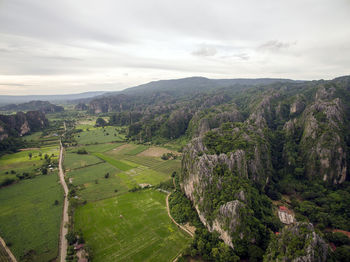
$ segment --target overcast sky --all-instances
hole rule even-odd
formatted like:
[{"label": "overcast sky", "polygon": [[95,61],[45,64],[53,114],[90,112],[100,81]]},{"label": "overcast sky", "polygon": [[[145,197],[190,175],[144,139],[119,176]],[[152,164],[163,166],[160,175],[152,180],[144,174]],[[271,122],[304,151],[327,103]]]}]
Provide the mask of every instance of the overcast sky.
[{"label": "overcast sky", "polygon": [[0,0],[0,94],[22,95],[27,94],[52,94],[75,93],[98,90],[117,90],[155,80],[199,76],[211,78],[248,78],[273,77],[299,79],[330,79],[338,76],[350,74],[350,0],[246,0],[242,1],[232,0],[96,0]]}]

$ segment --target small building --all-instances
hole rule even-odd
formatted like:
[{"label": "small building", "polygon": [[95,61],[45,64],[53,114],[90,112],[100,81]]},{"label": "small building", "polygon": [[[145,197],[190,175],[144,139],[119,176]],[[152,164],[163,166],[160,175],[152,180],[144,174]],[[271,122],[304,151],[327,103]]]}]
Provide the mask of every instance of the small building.
[{"label": "small building", "polygon": [[278,215],[279,218],[282,223],[289,225],[289,224],[293,224],[295,221],[294,215],[292,211],[290,211],[287,207],[283,206],[279,206]]},{"label": "small building", "polygon": [[81,244],[75,244],[74,246],[74,250],[78,251],[79,250],[84,248],[84,244],[83,243]]}]

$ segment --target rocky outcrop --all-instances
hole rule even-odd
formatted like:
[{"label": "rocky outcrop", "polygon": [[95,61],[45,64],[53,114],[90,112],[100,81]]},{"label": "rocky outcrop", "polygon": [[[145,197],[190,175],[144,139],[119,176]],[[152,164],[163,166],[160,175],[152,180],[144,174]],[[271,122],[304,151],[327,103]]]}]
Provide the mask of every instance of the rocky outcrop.
[{"label": "rocky outcrop", "polygon": [[346,180],[347,168],[347,155],[345,131],[345,125],[346,121],[345,108],[340,98],[334,98],[334,88],[326,89],[322,86],[317,90],[314,101],[308,105],[299,117],[293,118],[284,124],[284,129],[288,142],[299,141],[294,145],[294,149],[288,148],[289,144],[284,147],[284,157],[288,166],[295,166],[296,162],[295,154],[299,151],[299,162],[302,162],[305,175],[308,179],[321,179],[329,183],[336,184],[342,183]]},{"label": "rocky outcrop", "polygon": [[325,241],[316,233],[312,223],[303,223],[298,223],[294,225],[285,227],[281,233],[271,241],[264,257],[264,262],[276,261],[279,262],[323,262],[327,261],[328,251],[329,253],[329,248]]},{"label": "rocky outcrop", "polygon": [[330,101],[318,101],[305,110],[303,125],[304,127],[304,131],[301,142],[303,146],[304,155],[306,162],[306,175],[309,177],[320,176],[324,181],[328,181],[335,184],[345,182],[347,170],[346,159],[346,147],[344,135],[343,124],[345,122],[343,106],[339,98],[335,99]]},{"label": "rocky outcrop", "polygon": [[20,112],[14,115],[0,115],[0,141],[10,136],[22,136],[30,132],[36,131],[48,127],[49,123],[43,112],[39,111],[30,111],[26,113]]},{"label": "rocky outcrop", "polygon": [[110,112],[122,112],[122,111],[130,109],[132,100],[129,96],[122,94],[113,96],[108,97],[104,97],[99,99],[92,100],[89,105],[89,111],[96,114]]},{"label": "rocky outcrop", "polygon": [[[216,154],[210,154],[208,149],[204,143],[205,137],[197,137],[185,148],[183,158],[182,165],[181,186],[187,197],[192,201],[201,221],[207,227],[210,232],[215,231],[219,233],[222,240],[228,245],[234,248],[232,237],[245,238],[249,241],[254,241],[245,231],[242,221],[244,214],[248,214],[247,202],[249,197],[249,188],[242,185],[235,184],[234,180],[236,175],[244,181],[252,181],[263,186],[267,183],[271,174],[272,165],[270,157],[269,147],[264,138],[260,135],[263,131],[247,123],[254,121],[254,118],[248,120],[241,126],[232,129],[232,137],[237,136],[237,140],[249,141],[249,145],[245,148],[238,148],[226,153]],[[213,200],[209,198],[212,194],[220,195],[220,191],[231,190],[232,195],[223,203],[215,208],[209,203]],[[218,167],[226,167],[231,174],[234,174],[231,181],[215,173]],[[217,135],[221,136],[221,129],[216,129]]]},{"label": "rocky outcrop", "polygon": [[294,102],[290,105],[290,115],[293,116],[300,115],[298,114],[302,113],[305,108],[306,104],[305,103],[305,98],[303,96],[299,95],[298,94],[295,98]]},{"label": "rocky outcrop", "polygon": [[84,111],[89,109],[89,108],[86,104],[82,103],[80,103],[75,106],[75,110]]}]

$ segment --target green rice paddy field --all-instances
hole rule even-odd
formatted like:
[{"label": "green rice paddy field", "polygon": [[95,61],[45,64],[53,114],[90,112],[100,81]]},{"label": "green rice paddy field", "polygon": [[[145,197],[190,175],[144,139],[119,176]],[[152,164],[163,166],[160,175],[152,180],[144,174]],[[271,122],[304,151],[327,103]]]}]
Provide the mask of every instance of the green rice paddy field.
[{"label": "green rice paddy field", "polygon": [[[147,189],[135,192],[128,192],[128,190],[142,183],[156,185],[161,182],[169,179],[172,172],[180,169],[180,160],[162,160],[158,157],[153,157],[138,155],[150,147],[144,145],[128,144],[105,144],[84,146],[90,156],[94,156],[105,162],[76,169],[67,173],[68,177],[72,179],[72,183],[82,188],[77,193],[82,200],[87,200],[87,204],[76,209],[74,225],[76,230],[82,230],[84,238],[93,251],[94,261],[172,261],[188,244],[190,240],[188,236],[178,229],[172,222],[167,214],[165,201],[166,195],[154,189]],[[85,156],[72,153],[67,153],[65,162],[68,160],[68,154],[74,154],[75,162],[80,162]],[[109,177],[104,177],[108,171]]]},{"label": "green rice paddy field", "polygon": [[[33,261],[49,261],[55,258],[58,253],[58,243],[60,226],[62,213],[63,191],[58,181],[57,173],[47,175],[43,175],[0,189],[0,234],[8,244],[18,260],[25,255],[29,253]],[[55,200],[58,200],[58,205],[55,205]]]},{"label": "green rice paddy field", "polygon": [[[114,148],[110,147],[103,147],[103,143],[98,145],[88,146],[83,147],[88,151],[89,155],[84,155],[73,153],[77,149],[71,149],[66,153],[65,158],[64,165],[66,169],[66,174],[72,183],[80,187],[80,189],[76,194],[84,200],[94,201],[114,196],[119,195],[140,184],[147,184],[156,185],[169,179],[172,172],[180,169],[180,160],[171,160],[165,161],[160,159],[160,157],[146,157],[136,155],[149,148],[143,145],[127,144],[115,144]],[[109,172],[108,178],[104,177]]]},{"label": "green rice paddy field", "polygon": [[75,226],[77,230],[81,229],[85,238],[94,251],[94,261],[98,262],[119,261],[171,261],[186,247],[190,240],[188,236],[177,228],[168,217],[165,205],[165,201],[166,195],[156,190],[150,189],[132,193],[128,193],[115,197],[100,201],[89,203],[76,211],[75,220]]},{"label": "green rice paddy field", "polygon": [[94,128],[90,128],[88,132],[87,130],[76,134],[75,138],[80,145],[88,145],[98,143],[105,143],[123,141],[126,137],[118,132],[119,128],[115,127],[108,126],[108,127],[101,128],[103,127]]}]

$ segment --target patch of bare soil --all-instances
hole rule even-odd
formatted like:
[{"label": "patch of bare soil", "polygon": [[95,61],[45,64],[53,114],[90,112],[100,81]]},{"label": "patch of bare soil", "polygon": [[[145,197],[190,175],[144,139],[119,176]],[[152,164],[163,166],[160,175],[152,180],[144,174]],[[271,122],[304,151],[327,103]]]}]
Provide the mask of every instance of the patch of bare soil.
[{"label": "patch of bare soil", "polygon": [[189,223],[186,223],[184,226],[185,228],[194,234],[196,229],[193,225],[192,227]]},{"label": "patch of bare soil", "polygon": [[23,149],[19,149],[19,151],[23,151],[36,150],[41,149],[39,148],[21,148]]},{"label": "patch of bare soil", "polygon": [[150,148],[138,154],[137,155],[137,156],[154,157],[160,157],[164,154],[168,153],[172,153],[176,155],[178,154],[177,152],[169,150],[169,149],[158,147],[150,147]]},{"label": "patch of bare soil", "polygon": [[125,144],[120,146],[119,146],[113,149],[112,150],[113,153],[117,153],[125,149],[128,149],[133,147],[133,145],[129,144]]}]

